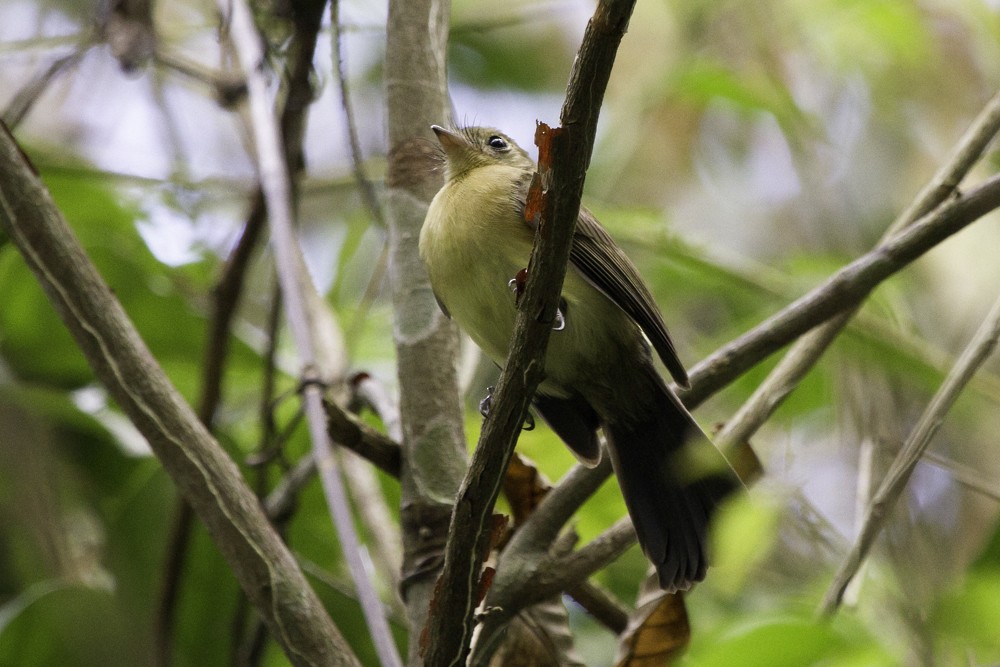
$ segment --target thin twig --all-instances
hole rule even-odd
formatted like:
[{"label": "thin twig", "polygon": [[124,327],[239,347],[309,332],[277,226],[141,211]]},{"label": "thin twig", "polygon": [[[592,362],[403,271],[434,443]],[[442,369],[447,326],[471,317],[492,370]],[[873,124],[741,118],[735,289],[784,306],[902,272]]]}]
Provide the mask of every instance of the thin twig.
[{"label": "thin twig", "polygon": [[835,612],[839,606],[845,589],[864,560],[929,443],[957,398],[979,367],[993,352],[1000,337],[1000,298],[998,298],[980,328],[963,352],[931,401],[891,465],[888,473],[873,496],[857,539],[836,574],[819,608],[820,614],[829,615]]},{"label": "thin twig", "polygon": [[691,389],[681,393],[686,405],[691,409],[765,358],[807,331],[833,317],[858,305],[882,282],[934,247],[1000,205],[1000,177],[994,176],[964,194],[943,204],[875,249],[846,265],[823,283],[776,314],[715,352],[690,370]]},{"label": "thin twig", "polygon": [[332,440],[339,445],[350,449],[394,477],[400,478],[402,466],[402,453],[400,444],[367,424],[355,415],[348,413],[339,405],[332,401],[324,401],[328,432]]},{"label": "thin twig", "polygon": [[629,610],[625,605],[612,594],[601,586],[591,581],[585,581],[567,590],[568,594],[596,620],[614,633],[619,634],[625,630],[628,624]]},{"label": "thin twig", "polygon": [[353,172],[365,205],[373,219],[380,226],[385,228],[385,218],[373,185],[365,171],[363,157],[358,136],[357,126],[353,111],[343,52],[344,46],[339,14],[339,0],[331,3],[331,18],[333,69],[339,85],[342,106],[346,122],[347,136],[351,152]]},{"label": "thin twig", "polygon": [[[693,368],[690,374],[691,389],[684,393],[685,404],[692,410],[709,397],[788,342],[842,307],[849,308],[863,300],[879,283],[901,270],[915,258],[994,209],[1000,207],[1000,176],[994,176],[960,197],[940,207],[885,244],[844,267],[821,285],[796,301],[771,318],[718,350]],[[606,467],[574,470],[572,480],[565,479],[566,504],[558,510],[567,519],[590,495],[576,492],[572,487],[578,485],[596,489],[611,473]],[[528,522],[545,522],[548,533],[559,527],[545,517],[546,511],[536,511]],[[510,585],[519,591],[524,587],[513,581]],[[502,581],[502,574],[498,573],[498,583]]]},{"label": "thin twig", "polygon": [[93,36],[88,36],[77,44],[73,52],[56,59],[42,72],[20,90],[16,94],[2,113],[3,122],[12,130],[18,126],[44,92],[53,81],[76,66],[91,47],[96,43]]},{"label": "thin twig", "polygon": [[[858,308],[852,308],[835,317],[797,341],[764,381],[726,424],[714,440],[723,451],[728,451],[739,443],[748,442],[753,435],[801,381],[856,313]],[[986,105],[956,145],[951,156],[924,187],[913,201],[893,222],[880,240],[881,244],[951,197],[964,177],[980,158],[1000,128],[1000,92]]]},{"label": "thin twig", "polygon": [[219,10],[230,13],[230,33],[246,80],[262,188],[267,206],[272,234],[271,240],[286,306],[287,319],[303,368],[303,401],[315,457],[323,488],[345,559],[351,571],[376,650],[382,663],[391,667],[402,664],[381,605],[365,567],[346,494],[327,433],[322,392],[316,370],[318,361],[314,336],[309,319],[306,291],[310,287],[301,272],[304,267],[294,233],[290,178],[277,120],[272,111],[268,84],[261,70],[264,60],[264,53],[251,10],[244,0],[219,0]]},{"label": "thin twig", "polygon": [[[259,245],[266,220],[266,211],[263,196],[259,189],[255,194],[238,242],[229,255],[211,292],[211,314],[202,361],[201,385],[198,412],[199,417],[211,431],[222,396],[225,364],[229,358],[230,330],[241,300],[251,260]],[[302,162],[302,134],[305,112],[312,97],[310,74],[323,12],[322,2],[309,4],[303,3],[296,15],[296,28],[293,46],[294,53],[287,82],[287,91],[281,112],[282,139],[289,168],[297,171]],[[159,647],[158,654],[167,664],[171,664],[170,652],[177,598],[193,517],[181,499],[178,503],[175,522],[168,545],[164,580],[157,609],[156,640]],[[222,77],[207,75],[210,84],[221,86]],[[269,414],[269,393],[265,386],[264,399],[267,405],[261,414]],[[168,61],[158,50],[153,52],[163,63]]]}]

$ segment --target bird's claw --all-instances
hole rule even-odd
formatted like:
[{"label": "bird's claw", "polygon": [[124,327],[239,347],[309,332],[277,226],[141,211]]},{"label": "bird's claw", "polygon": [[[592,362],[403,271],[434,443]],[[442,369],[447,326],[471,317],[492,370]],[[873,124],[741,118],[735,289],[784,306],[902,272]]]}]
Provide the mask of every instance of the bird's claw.
[{"label": "bird's claw", "polygon": [[[479,411],[482,417],[484,418],[488,417],[492,404],[494,386],[487,387],[487,395],[481,399],[479,403]],[[535,426],[535,421],[533,416],[529,411],[525,419],[522,429],[526,431],[534,430]]]},{"label": "bird's claw", "polygon": [[[507,287],[515,295],[515,305],[517,305],[525,290],[528,272],[527,268],[520,269],[515,277],[511,279],[507,282]],[[557,309],[553,326],[553,331],[561,331],[565,329],[566,325],[566,319],[564,313],[565,300],[561,298],[559,307]]]},{"label": "bird's claw", "polygon": [[561,331],[565,329],[566,325],[566,320],[561,308],[557,308],[554,322],[553,327],[553,331]]},{"label": "bird's claw", "polygon": [[482,417],[486,418],[489,414],[492,402],[492,393],[496,387],[493,386],[488,386],[486,395],[479,401],[479,411]]},{"label": "bird's claw", "polygon": [[515,297],[515,305],[519,303],[519,301],[525,290],[528,274],[528,268],[522,268],[517,273],[514,278],[508,281],[507,285]]}]

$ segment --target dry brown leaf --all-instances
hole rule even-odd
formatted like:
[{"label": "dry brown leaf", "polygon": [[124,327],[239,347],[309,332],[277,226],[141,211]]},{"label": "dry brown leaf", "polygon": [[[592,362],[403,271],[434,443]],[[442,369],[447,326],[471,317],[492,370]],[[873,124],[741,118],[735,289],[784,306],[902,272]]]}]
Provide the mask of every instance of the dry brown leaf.
[{"label": "dry brown leaf", "polygon": [[680,656],[690,641],[691,631],[683,593],[666,594],[656,586],[654,577],[647,577],[641,588],[637,607],[630,617],[628,626],[620,638],[619,653],[615,667],[662,667]]},{"label": "dry brown leaf", "polygon": [[515,527],[521,525],[533,511],[552,487],[549,481],[530,460],[516,452],[510,462],[503,484],[503,492],[511,507]]}]

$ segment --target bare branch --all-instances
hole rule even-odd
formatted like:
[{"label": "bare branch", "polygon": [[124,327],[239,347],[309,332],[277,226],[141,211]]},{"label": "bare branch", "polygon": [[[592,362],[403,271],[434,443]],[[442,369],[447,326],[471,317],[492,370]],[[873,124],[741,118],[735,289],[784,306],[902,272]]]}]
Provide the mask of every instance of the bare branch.
[{"label": "bare branch", "polygon": [[626,516],[585,546],[563,557],[546,554],[537,559],[507,560],[507,576],[517,578],[518,587],[508,586],[502,589],[491,589],[485,602],[475,654],[475,662],[482,663],[496,647],[503,627],[517,613],[552,596],[581,585],[594,573],[602,569],[619,557],[637,541],[630,518]]},{"label": "bare branch", "polygon": [[[519,557],[523,554],[537,552],[540,544],[546,546],[552,543],[565,524],[579,508],[600,486],[611,473],[610,456],[603,455],[598,465],[592,469],[577,463],[543,499],[521,527],[517,530],[501,556],[501,561],[508,557]],[[521,582],[514,580],[508,581],[501,566],[498,576],[493,585],[494,589],[501,589],[508,584],[521,587]]]},{"label": "bare branch", "polygon": [[[716,438],[716,444],[725,452],[740,443],[747,442],[807,374],[856,313],[858,308],[852,308],[830,320],[797,341],[766,379],[728,422]],[[936,207],[953,195],[962,179],[979,159],[1000,128],[1000,92],[991,99],[956,145],[951,158],[942,166],[909,206],[897,217],[884,234],[880,244]]]},{"label": "bare branch", "polygon": [[938,390],[891,465],[889,471],[872,498],[858,537],[836,574],[819,608],[820,614],[829,615],[837,610],[845,590],[864,560],[929,443],[957,398],[980,366],[992,354],[1000,337],[1000,298],[998,298],[987,317]]},{"label": "bare branch", "polygon": [[615,634],[619,634],[626,629],[629,617],[629,609],[619,600],[602,586],[590,581],[585,581],[567,590],[568,594],[581,606],[598,621]]},{"label": "bare branch", "polygon": [[832,317],[857,306],[882,282],[940,243],[1000,205],[1000,177],[994,176],[967,193],[942,205],[890,239],[885,243],[842,268],[825,282],[759,325],[718,350],[694,367],[690,373],[691,389],[680,394],[690,410],[765,358],[807,331]]},{"label": "bare branch", "polygon": [[315,458],[325,496],[344,555],[352,574],[376,651],[384,666],[402,665],[381,605],[363,562],[345,490],[327,433],[319,371],[321,335],[309,300],[320,299],[308,277],[294,233],[290,178],[278,123],[272,109],[268,85],[263,75],[264,52],[250,8],[245,1],[219,0],[220,12],[230,12],[230,33],[246,80],[262,190],[267,207],[272,234],[271,239],[290,329],[303,367],[303,402]]},{"label": "bare branch", "polygon": [[96,43],[93,36],[86,36],[75,48],[72,52],[55,60],[17,93],[2,112],[3,121],[13,130],[27,115],[41,96],[58,77],[70,71],[76,66],[91,47]]}]

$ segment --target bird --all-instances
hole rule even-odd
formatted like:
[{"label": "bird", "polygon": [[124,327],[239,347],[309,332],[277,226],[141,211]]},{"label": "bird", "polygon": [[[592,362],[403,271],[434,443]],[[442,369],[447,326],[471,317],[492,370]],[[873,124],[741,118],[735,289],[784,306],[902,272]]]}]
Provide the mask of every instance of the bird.
[{"label": "bird", "polygon": [[[641,548],[656,570],[660,587],[668,592],[686,590],[706,576],[708,561],[708,525],[718,505],[742,483],[657,370],[650,345],[679,386],[687,386],[689,381],[658,307],[638,270],[590,211],[581,206],[573,239],[556,321],[544,359],[544,376],[531,403],[534,409],[584,465],[596,465],[600,460],[602,435]],[[490,127],[466,127],[453,130],[433,125],[444,159],[444,183],[429,205],[419,238],[419,250],[438,304],[496,365],[503,367],[517,312],[511,282],[527,265],[536,231],[523,215],[529,186],[537,165],[507,134]]]}]

